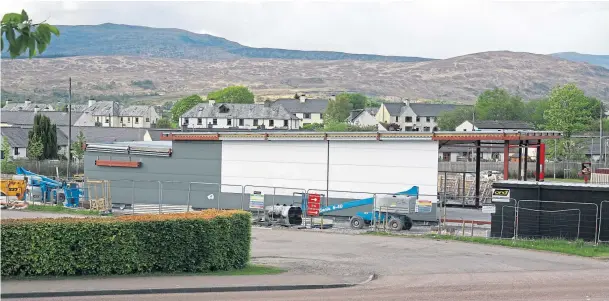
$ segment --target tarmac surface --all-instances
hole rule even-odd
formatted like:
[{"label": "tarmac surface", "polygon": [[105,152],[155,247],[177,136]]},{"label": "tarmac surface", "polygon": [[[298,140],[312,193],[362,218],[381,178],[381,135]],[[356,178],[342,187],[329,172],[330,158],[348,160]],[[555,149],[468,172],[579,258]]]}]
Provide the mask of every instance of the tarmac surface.
[{"label": "tarmac surface", "polygon": [[0,212],[0,219],[7,219],[30,218],[56,218],[67,217],[84,218],[88,216],[83,215],[62,214],[45,212],[38,212],[21,210],[11,209],[13,210],[7,209],[2,209]]},{"label": "tarmac surface", "polygon": [[[69,300],[134,300],[138,301],[167,300],[328,300],[597,300],[609,300],[609,261],[493,246],[418,238],[336,234],[254,227],[252,231],[252,262],[258,264],[267,264],[287,268],[288,272],[273,279],[301,279],[305,281],[333,281],[337,279],[350,280],[362,279],[374,272],[379,278],[364,285],[347,288],[315,290],[172,294],[41,298],[21,299],[42,301]],[[250,284],[264,284],[262,278],[256,280],[255,276],[248,280]],[[226,276],[225,281],[239,281],[238,277]],[[176,284],[164,279],[162,286],[170,286]],[[212,277],[207,279],[207,285],[213,285]],[[31,283],[32,289],[37,284]]]}]

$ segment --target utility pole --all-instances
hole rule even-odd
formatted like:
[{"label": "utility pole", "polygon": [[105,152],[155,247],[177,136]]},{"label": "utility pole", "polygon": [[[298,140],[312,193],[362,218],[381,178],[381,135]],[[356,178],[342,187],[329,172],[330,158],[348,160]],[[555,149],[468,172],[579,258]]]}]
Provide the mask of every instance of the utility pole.
[{"label": "utility pole", "polygon": [[68,158],[67,163],[67,170],[66,174],[67,176],[66,180],[70,179],[71,157],[71,146],[72,148],[71,131],[72,124],[71,107],[72,94],[71,85],[71,76],[69,79],[69,89],[68,110],[69,119],[68,130],[68,148],[67,153],[68,151],[67,158]]},{"label": "utility pole", "polygon": [[603,103],[602,101],[598,101],[600,102],[600,112],[599,127],[600,131],[599,138],[599,153],[600,151],[599,164],[603,159],[605,156],[606,158],[606,149],[603,157],[603,115],[604,117]]}]

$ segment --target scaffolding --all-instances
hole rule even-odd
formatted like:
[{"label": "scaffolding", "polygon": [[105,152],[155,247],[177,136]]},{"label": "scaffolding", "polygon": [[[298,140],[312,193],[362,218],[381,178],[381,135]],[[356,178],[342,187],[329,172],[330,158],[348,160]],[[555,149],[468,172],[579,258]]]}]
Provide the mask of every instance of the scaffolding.
[{"label": "scaffolding", "polygon": [[[469,206],[474,206],[476,202],[475,174],[471,173],[440,173],[438,176],[438,194],[445,204],[449,204]],[[496,178],[492,176],[490,177],[481,177],[480,182],[480,204],[482,204],[490,202],[492,190],[492,185]]]}]

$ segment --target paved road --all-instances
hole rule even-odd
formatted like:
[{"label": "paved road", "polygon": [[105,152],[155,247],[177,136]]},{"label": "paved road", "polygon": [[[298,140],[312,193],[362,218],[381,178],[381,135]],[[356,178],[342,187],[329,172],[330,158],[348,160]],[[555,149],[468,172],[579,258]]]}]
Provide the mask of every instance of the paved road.
[{"label": "paved road", "polygon": [[359,276],[374,272],[380,275],[378,279],[364,286],[346,289],[311,291],[258,292],[240,293],[176,295],[155,295],[76,298],[56,298],[34,299],[39,301],[64,300],[137,300],[146,301],[171,299],[175,301],[182,300],[368,300],[372,299],[389,300],[609,300],[609,262],[591,259],[540,252],[448,241],[438,241],[429,239],[317,233],[292,230],[264,229],[254,228],[252,257],[255,263],[264,263],[290,268],[289,275],[312,274],[322,275]]}]

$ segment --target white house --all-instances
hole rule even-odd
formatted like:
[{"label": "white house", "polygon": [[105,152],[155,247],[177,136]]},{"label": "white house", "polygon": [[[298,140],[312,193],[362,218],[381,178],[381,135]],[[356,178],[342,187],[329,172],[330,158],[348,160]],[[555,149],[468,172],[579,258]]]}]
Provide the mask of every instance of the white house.
[{"label": "white house", "polygon": [[459,107],[459,105],[449,104],[412,103],[409,101],[392,103],[388,102],[382,104],[375,117],[376,117],[377,121],[389,124],[395,123],[399,125],[402,131],[435,132],[439,130],[437,122],[437,118],[444,112],[451,111]]},{"label": "white house", "polygon": [[279,99],[274,102],[283,106],[289,113],[293,114],[301,120],[303,126],[316,123],[321,124],[323,123],[323,115],[329,103],[329,99],[307,99],[306,95],[302,95],[297,99],[293,98]]},{"label": "white house", "polygon": [[124,108],[120,110],[119,119],[119,123],[121,127],[149,128],[151,128],[153,124],[156,124],[160,117],[153,106],[134,105]]},{"label": "white house", "polygon": [[455,128],[455,131],[491,131],[514,130],[534,130],[533,124],[523,121],[499,120],[492,120],[470,121],[466,120]]},{"label": "white house", "polygon": [[385,127],[383,127],[379,121],[375,118],[377,111],[378,113],[378,108],[367,108],[363,109],[357,110],[352,110],[349,117],[347,118],[347,122],[350,124],[363,127],[370,126],[376,126],[378,131],[386,131]]},{"label": "white house", "polygon": [[215,103],[211,102],[197,105],[182,115],[180,119],[180,123],[183,128],[190,129],[219,128],[252,129],[257,129],[261,128],[270,129],[287,129],[285,130],[299,129],[301,125],[300,121],[297,117],[290,113],[281,105],[268,102],[264,104],[247,104]]}]

